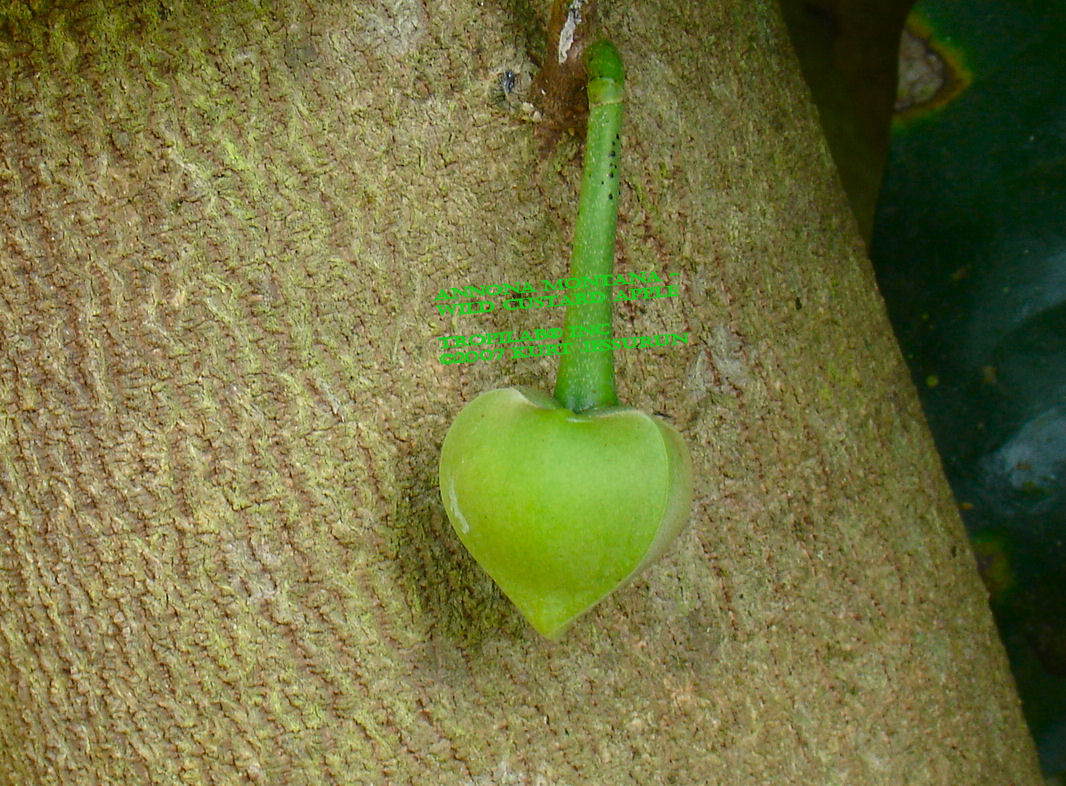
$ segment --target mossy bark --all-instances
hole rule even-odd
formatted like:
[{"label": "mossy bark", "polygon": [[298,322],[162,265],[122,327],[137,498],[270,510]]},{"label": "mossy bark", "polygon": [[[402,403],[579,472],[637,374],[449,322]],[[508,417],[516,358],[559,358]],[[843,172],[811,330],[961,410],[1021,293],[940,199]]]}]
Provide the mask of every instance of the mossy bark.
[{"label": "mossy bark", "polygon": [[94,0],[66,5],[6,2],[0,45],[0,520],[0,781],[16,783],[713,783],[1038,783],[1036,763],[973,560],[774,3],[601,3],[602,24],[623,53],[629,78],[618,270],[658,270],[680,284],[681,297],[621,305],[614,319],[619,336],[688,332],[688,346],[619,354],[620,399],[670,416],[691,442],[697,480],[693,523],[666,559],[551,645],[532,631],[466,554],[447,525],[434,483],[439,446],[451,417],[481,390],[516,383],[550,389],[552,361],[513,360],[442,366],[436,335],[559,326],[558,310],[441,318],[431,302],[439,288],[564,276],[580,168],[573,140],[542,162],[532,128],[496,97],[501,71],[526,67],[534,17],[524,2],[224,3],[207,10],[176,0],[120,5]]}]

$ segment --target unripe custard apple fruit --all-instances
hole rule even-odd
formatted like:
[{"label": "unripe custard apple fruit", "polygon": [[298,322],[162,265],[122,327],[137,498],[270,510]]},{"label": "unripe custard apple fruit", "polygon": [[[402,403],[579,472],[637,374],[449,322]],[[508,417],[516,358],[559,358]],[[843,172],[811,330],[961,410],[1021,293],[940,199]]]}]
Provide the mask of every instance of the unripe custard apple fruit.
[{"label": "unripe custard apple fruit", "polygon": [[632,408],[616,407],[573,413],[547,394],[528,388],[505,388],[485,392],[464,408],[449,429],[442,447],[439,476],[442,498],[449,520],[466,548],[537,630],[548,638],[557,638],[578,617],[659,557],[687,522],[691,500],[692,472],[688,451],[679,433],[665,421]]}]

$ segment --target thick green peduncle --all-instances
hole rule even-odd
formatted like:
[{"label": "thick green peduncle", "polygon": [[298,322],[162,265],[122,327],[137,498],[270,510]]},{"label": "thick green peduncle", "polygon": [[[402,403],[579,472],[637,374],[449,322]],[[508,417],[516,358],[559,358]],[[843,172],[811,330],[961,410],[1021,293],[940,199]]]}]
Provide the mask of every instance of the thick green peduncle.
[{"label": "thick green peduncle", "polygon": [[610,42],[600,41],[587,48],[585,58],[588,75],[589,112],[583,172],[569,278],[591,279],[591,285],[569,293],[571,302],[566,311],[563,342],[570,342],[570,353],[562,355],[555,390],[555,398],[573,412],[616,404],[613,351],[581,352],[582,338],[603,338],[604,325],[609,333],[612,311],[609,278],[613,272],[619,186],[620,135],[623,91],[623,68],[618,52]]}]

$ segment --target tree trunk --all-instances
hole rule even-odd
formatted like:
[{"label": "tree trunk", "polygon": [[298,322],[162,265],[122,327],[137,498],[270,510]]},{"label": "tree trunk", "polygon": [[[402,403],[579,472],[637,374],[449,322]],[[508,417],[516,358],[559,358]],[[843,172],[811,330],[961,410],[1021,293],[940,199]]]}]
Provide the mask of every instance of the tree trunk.
[{"label": "tree trunk", "polygon": [[619,398],[669,415],[692,445],[696,482],[692,524],[662,562],[584,617],[560,643],[542,641],[466,554],[446,522],[435,484],[438,449],[451,418],[481,390],[518,383],[551,390],[554,361],[520,359],[441,365],[437,335],[561,326],[556,308],[442,318],[432,304],[439,288],[560,278],[565,275],[581,158],[573,139],[541,161],[532,126],[498,94],[502,71],[528,72],[541,19],[525,1],[223,4],[205,10],[179,0],[124,4],[5,2],[0,46],[2,245],[0,261],[0,516],[2,520],[0,775],[5,783],[876,783],[1036,784],[1036,759],[959,519],[774,4],[747,0],[603,3],[602,29],[619,45],[628,69],[618,270],[654,270],[679,283],[681,296],[619,306],[615,335],[689,334],[687,346],[620,352]]}]

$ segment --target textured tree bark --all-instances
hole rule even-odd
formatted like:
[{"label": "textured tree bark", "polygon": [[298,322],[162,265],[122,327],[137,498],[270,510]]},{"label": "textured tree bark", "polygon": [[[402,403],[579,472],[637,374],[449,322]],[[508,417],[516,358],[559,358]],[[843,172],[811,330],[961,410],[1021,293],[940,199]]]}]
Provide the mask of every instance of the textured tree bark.
[{"label": "textured tree bark", "polygon": [[119,5],[90,0],[68,6],[6,2],[0,45],[0,178],[3,245],[0,251],[0,780],[9,783],[729,783],[1038,783],[1038,771],[1007,668],[952,500],[773,3],[601,2],[602,20],[629,68],[618,269],[670,274],[682,296],[619,307],[618,335],[688,332],[688,346],[620,353],[620,398],[668,414],[692,443],[697,481],[693,523],[661,564],[590,613],[557,645],[540,640],[464,552],[446,524],[434,481],[439,446],[451,417],[479,391],[511,383],[551,389],[551,360],[441,365],[436,335],[561,325],[559,310],[441,318],[431,302],[439,288],[564,276],[580,166],[574,141],[541,162],[531,126],[495,97],[501,71],[523,67],[538,20],[524,2],[222,3],[206,11],[176,0]]}]

